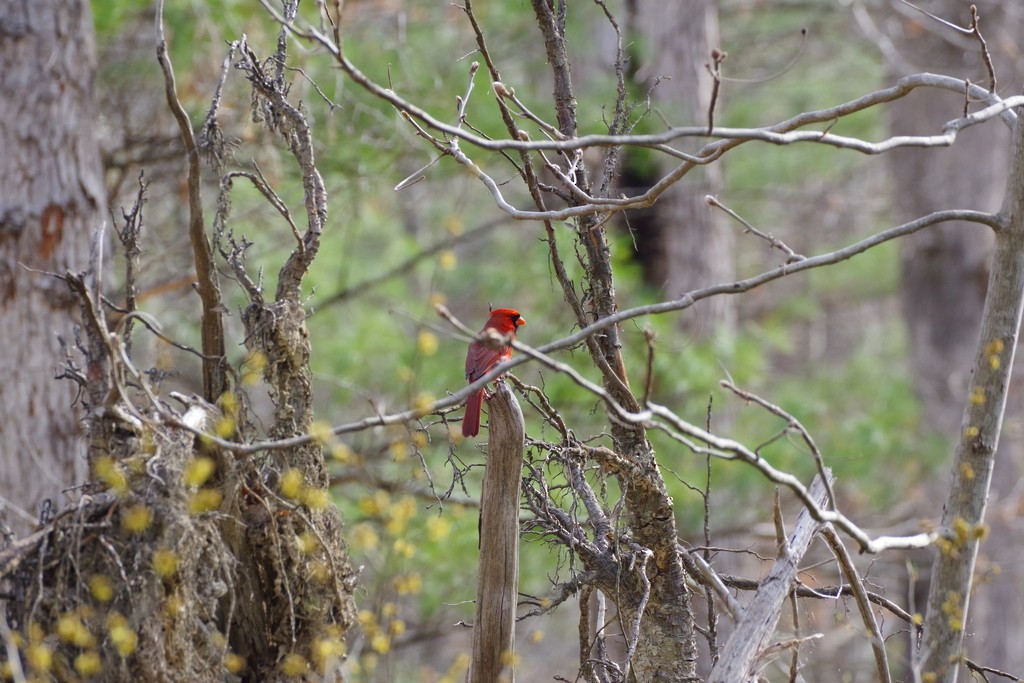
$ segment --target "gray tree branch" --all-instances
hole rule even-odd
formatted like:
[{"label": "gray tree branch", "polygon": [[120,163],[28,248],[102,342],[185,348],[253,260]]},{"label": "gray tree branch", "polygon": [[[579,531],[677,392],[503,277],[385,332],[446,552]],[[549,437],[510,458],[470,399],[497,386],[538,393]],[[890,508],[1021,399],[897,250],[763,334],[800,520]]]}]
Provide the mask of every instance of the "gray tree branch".
[{"label": "gray tree branch", "polygon": [[923,675],[933,674],[936,682],[953,683],[957,679],[978,547],[985,534],[984,516],[1002,423],[1024,307],[1024,128],[1018,120],[1013,136],[1006,194],[999,216],[1004,228],[996,232],[996,240],[972,377],[952,469],[952,479],[943,513],[940,539],[932,573],[923,640],[918,665]]},{"label": "gray tree branch", "polygon": [[[753,600],[744,610],[735,630],[723,647],[718,664],[712,670],[708,679],[709,683],[732,683],[751,680],[758,673],[753,669],[759,654],[767,648],[782,611],[782,604],[793,588],[799,563],[814,536],[822,528],[822,523],[815,520],[805,508],[799,515],[792,534],[788,537],[785,547],[765,578]],[[816,476],[810,490],[810,496],[818,507],[825,505],[827,498],[827,491],[821,476]],[[831,472],[827,471],[825,475],[832,477]]]}]

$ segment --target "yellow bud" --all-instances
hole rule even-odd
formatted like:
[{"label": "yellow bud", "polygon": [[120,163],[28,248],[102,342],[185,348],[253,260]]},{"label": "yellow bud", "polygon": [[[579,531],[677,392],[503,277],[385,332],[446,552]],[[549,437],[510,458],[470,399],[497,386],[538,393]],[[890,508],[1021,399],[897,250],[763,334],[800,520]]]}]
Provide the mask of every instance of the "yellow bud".
[{"label": "yellow bud", "polygon": [[267,358],[265,354],[258,350],[253,350],[248,355],[242,366],[241,379],[242,384],[246,386],[251,386],[258,383],[267,364]]},{"label": "yellow bud", "polygon": [[128,485],[126,478],[112,457],[104,456],[96,459],[93,465],[93,476],[114,492],[120,494],[127,491]]},{"label": "yellow bud", "polygon": [[441,251],[438,256],[439,265],[443,270],[450,271],[455,269],[458,261],[455,252],[450,250]]},{"label": "yellow bud", "polygon": [[42,643],[36,643],[29,646],[25,652],[27,661],[32,669],[38,672],[45,672],[50,670],[52,666],[53,656],[52,652],[48,646]]},{"label": "yellow bud", "polygon": [[370,641],[370,645],[373,650],[374,651],[380,654],[386,654],[390,649],[390,638],[385,634],[381,632],[378,632],[371,637]]},{"label": "yellow bud", "polygon": [[177,572],[179,559],[177,555],[174,551],[167,549],[158,549],[153,554],[152,563],[155,573],[161,578],[168,578],[172,576]]},{"label": "yellow bud", "polygon": [[354,546],[365,553],[376,549],[380,545],[380,540],[379,536],[372,526],[363,522],[352,527],[352,541]]},{"label": "yellow bud", "polygon": [[372,496],[368,496],[361,498],[358,504],[360,512],[367,516],[379,516],[391,505],[390,496],[386,491],[378,490]]},{"label": "yellow bud", "polygon": [[131,534],[139,534],[147,530],[151,524],[153,515],[152,510],[143,504],[137,504],[123,511],[121,519],[121,525],[124,530]]},{"label": "yellow bud", "polygon": [[308,564],[308,575],[311,581],[318,584],[325,585],[330,585],[333,577],[332,568],[328,562],[320,561],[315,561]]},{"label": "yellow bud", "polygon": [[295,468],[288,468],[282,475],[280,481],[280,492],[282,496],[291,500],[297,500],[300,496],[304,487],[305,483],[303,475],[301,471]]},{"label": "yellow bud", "polygon": [[403,441],[397,441],[392,443],[389,449],[394,461],[400,463],[405,461],[409,455],[409,448],[407,443]]},{"label": "yellow bud", "polygon": [[200,515],[218,509],[222,502],[223,498],[222,493],[216,489],[205,488],[198,491],[189,499],[189,512],[193,515]]},{"label": "yellow bud", "polygon": [[239,406],[238,398],[236,394],[230,391],[225,391],[218,400],[218,404],[223,412],[236,417]]},{"label": "yellow bud", "polygon": [[331,455],[334,460],[344,465],[353,465],[358,464],[358,455],[350,448],[347,445],[339,443],[334,446],[331,450]]},{"label": "yellow bud", "polygon": [[297,537],[296,541],[300,552],[307,554],[311,554],[317,551],[319,547],[319,542],[315,535],[310,531],[305,531]]},{"label": "yellow bud", "polygon": [[108,602],[114,598],[114,589],[110,580],[106,575],[96,574],[89,578],[90,593],[94,599],[100,602]]},{"label": "yellow bud", "polygon": [[449,520],[440,516],[430,516],[426,522],[426,527],[428,539],[433,542],[437,542],[445,540],[449,536],[451,529],[451,524]]},{"label": "yellow bud", "polygon": [[437,353],[439,346],[439,341],[437,337],[432,331],[424,329],[419,332],[417,339],[417,346],[419,353],[425,356],[432,356]]},{"label": "yellow bud", "polygon": [[102,661],[98,652],[90,650],[79,654],[74,661],[74,667],[78,674],[84,677],[89,677],[97,675],[102,669]]},{"label": "yellow bud", "polygon": [[209,457],[202,456],[193,458],[185,469],[184,478],[186,485],[196,487],[202,486],[216,470],[216,463],[214,459]]},{"label": "yellow bud", "polygon": [[312,487],[305,487],[302,492],[301,497],[301,502],[307,507],[312,510],[319,510],[324,508],[330,503],[330,495],[327,489]]},{"label": "yellow bud", "polygon": [[181,612],[184,607],[184,600],[179,594],[175,593],[167,597],[164,604],[164,612],[167,617],[173,619]]},{"label": "yellow bud", "polygon": [[971,534],[971,526],[968,521],[961,517],[958,517],[954,519],[952,526],[957,539],[958,543],[962,544]]},{"label": "yellow bud", "polygon": [[135,651],[138,641],[138,636],[131,628],[126,625],[119,625],[110,628],[110,640],[121,657],[127,657]]},{"label": "yellow bud", "polygon": [[963,462],[960,467],[960,470],[963,477],[968,480],[973,480],[976,476],[973,468],[969,462]]},{"label": "yellow bud", "polygon": [[462,234],[463,230],[463,223],[460,216],[457,214],[451,214],[445,219],[444,226],[449,235],[456,236]]},{"label": "yellow bud", "polygon": [[422,589],[422,579],[419,574],[414,573],[406,575],[400,575],[393,580],[393,584],[399,595],[409,595],[418,594]]},{"label": "yellow bud", "polygon": [[227,439],[231,437],[235,434],[236,422],[234,418],[229,415],[221,415],[216,422],[214,431],[217,436],[223,439]]},{"label": "yellow bud", "polygon": [[410,558],[414,556],[416,550],[415,546],[406,540],[401,538],[394,540],[393,549],[397,555],[406,558]]},{"label": "yellow bud", "polygon": [[346,650],[344,642],[338,640],[325,638],[315,640],[312,647],[312,654],[313,658],[321,668],[332,660],[336,660],[340,658],[344,655]]},{"label": "yellow bud", "polygon": [[328,444],[333,438],[333,434],[332,427],[329,423],[321,421],[316,421],[311,425],[310,434],[319,444]]},{"label": "yellow bud", "polygon": [[298,677],[303,675],[308,672],[309,666],[307,660],[302,656],[296,653],[287,654],[281,664],[281,671],[285,676],[294,677]]},{"label": "yellow bud", "polygon": [[245,658],[235,653],[228,652],[224,658],[224,666],[227,671],[234,674],[238,674],[241,673],[245,666]]}]

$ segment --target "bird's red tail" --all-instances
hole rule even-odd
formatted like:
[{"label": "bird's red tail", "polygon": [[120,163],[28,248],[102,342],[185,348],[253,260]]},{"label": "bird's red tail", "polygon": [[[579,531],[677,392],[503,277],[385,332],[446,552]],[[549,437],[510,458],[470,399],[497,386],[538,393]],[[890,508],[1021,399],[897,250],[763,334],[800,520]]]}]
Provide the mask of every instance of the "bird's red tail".
[{"label": "bird's red tail", "polygon": [[484,393],[483,388],[471,394],[467,401],[465,413],[462,425],[462,433],[464,437],[474,437],[478,435],[480,427],[481,414],[481,410]]}]

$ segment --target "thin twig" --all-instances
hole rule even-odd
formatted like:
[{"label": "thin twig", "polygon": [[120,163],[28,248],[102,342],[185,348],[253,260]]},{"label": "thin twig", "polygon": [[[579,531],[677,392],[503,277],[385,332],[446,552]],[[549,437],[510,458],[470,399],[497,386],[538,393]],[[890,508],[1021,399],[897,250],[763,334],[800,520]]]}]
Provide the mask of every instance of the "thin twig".
[{"label": "thin twig", "polygon": [[178,124],[188,161],[189,235],[194,257],[198,284],[197,288],[202,304],[201,332],[203,356],[203,376],[204,398],[211,402],[216,401],[222,394],[227,386],[227,375],[223,365],[225,346],[222,313],[223,308],[216,269],[210,245],[205,232],[201,192],[201,173],[199,153],[192,125],[177,95],[173,69],[167,49],[163,20],[164,0],[158,0],[156,16],[157,58],[164,76],[167,103]]},{"label": "thin twig", "polygon": [[714,48],[711,52],[711,63],[705,63],[705,67],[712,79],[712,90],[708,110],[708,121],[707,130],[709,134],[714,130],[714,114],[717,103],[722,78],[721,65],[728,56],[727,52]]},{"label": "thin twig", "polygon": [[741,389],[728,380],[721,380],[720,385],[742,398],[755,403],[771,413],[787,421],[787,427],[796,430],[811,452],[814,459],[818,472],[822,477],[826,487],[830,507],[835,510],[836,500],[834,492],[828,479],[824,474],[826,468],[821,453],[809,432],[799,420],[781,408],[750,392]]},{"label": "thin twig", "polygon": [[[125,262],[125,313],[129,315],[137,309],[137,297],[138,293],[137,276],[139,269],[139,260],[142,252],[141,245],[141,233],[143,226],[143,207],[145,203],[145,195],[148,185],[144,177],[144,172],[140,171],[138,179],[139,188],[132,209],[126,212],[122,210],[122,214],[124,221],[124,227],[117,232],[124,250]],[[127,352],[131,354],[132,344],[132,321],[130,317],[125,321],[122,335]]]},{"label": "thin twig", "polygon": [[726,213],[735,220],[743,225],[746,231],[768,242],[772,248],[778,249],[784,252],[787,256],[786,262],[791,263],[802,260],[806,257],[797,253],[780,240],[769,233],[763,232],[755,227],[736,212],[723,204],[715,197],[711,195],[705,195],[705,201],[709,206],[720,209]]},{"label": "thin twig", "polygon": [[[796,638],[800,638],[800,621],[797,597],[795,591],[790,591],[789,598],[793,622],[793,633]],[[799,647],[795,647],[791,654],[789,673],[789,683],[797,683],[799,674]]]},{"label": "thin twig", "polygon": [[980,665],[969,659],[965,658],[962,661],[966,667],[982,676],[984,680],[988,680],[986,673],[990,673],[1012,681],[1024,681],[1024,679],[1013,674],[995,668]]},{"label": "thin twig", "polygon": [[980,20],[976,5],[970,5],[971,17],[970,30],[979,42],[983,60],[989,75],[989,91],[995,93],[997,90],[997,83],[994,66],[991,56],[988,50],[987,44],[980,30]]},{"label": "thin twig", "polygon": [[834,555],[850,585],[863,622],[868,632],[877,668],[880,683],[892,683],[885,646],[885,642],[870,604],[867,592],[862,578],[854,565],[851,557],[842,540],[831,526],[827,525],[822,530],[823,537]]},{"label": "thin twig", "polygon": [[654,372],[655,340],[655,335],[653,330],[648,326],[644,326],[643,333],[647,349],[647,356],[643,396],[642,403],[645,404],[650,400],[653,388]]}]

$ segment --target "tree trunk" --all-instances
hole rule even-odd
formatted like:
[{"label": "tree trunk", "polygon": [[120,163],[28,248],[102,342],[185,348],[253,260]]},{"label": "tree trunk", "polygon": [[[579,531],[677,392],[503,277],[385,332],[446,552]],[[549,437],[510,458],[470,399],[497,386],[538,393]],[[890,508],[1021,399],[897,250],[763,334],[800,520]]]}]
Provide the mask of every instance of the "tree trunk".
[{"label": "tree trunk", "polygon": [[[617,596],[617,606],[629,624],[633,624],[631,669],[638,681],[664,681],[692,679],[696,672],[696,652],[694,619],[685,572],[677,551],[677,531],[671,498],[657,465],[654,451],[642,425],[624,424],[612,418],[611,431],[615,453],[630,465],[629,472],[619,473],[629,528],[638,551],[619,585],[604,593]],[[586,272],[584,288],[589,294],[592,317],[600,320],[618,311],[609,242],[604,226],[595,216],[581,217],[574,225],[580,257]],[[577,135],[576,110],[568,55],[566,49],[563,18],[544,0],[532,1],[554,80],[553,94],[560,132],[568,138]],[[586,341],[594,365],[602,370],[604,388],[613,400],[628,410],[639,410],[639,403],[630,389],[622,350],[621,329],[616,324]],[[561,282],[568,302],[576,300],[571,281]],[[578,184],[584,192],[592,191],[588,181]]]},{"label": "tree trunk", "polygon": [[[659,126],[662,116],[673,125],[708,125],[713,82],[706,66],[712,61],[711,52],[718,47],[718,13],[712,0],[685,0],[667,4],[651,0],[637,0],[630,5],[634,13],[628,19],[633,31],[633,81],[639,97],[650,91],[655,111],[647,122],[649,127]],[[733,235],[703,199],[706,195],[718,195],[722,186],[721,165],[716,163],[690,173],[685,182],[670,187],[651,208],[627,213],[626,218],[647,283],[662,290],[667,297],[676,298],[691,289],[734,280]],[[699,303],[685,319],[687,329],[711,333],[732,328],[735,323],[735,297],[714,297]],[[670,169],[671,160],[659,155],[657,162],[643,150],[630,148],[625,155],[623,182],[645,190]]]},{"label": "tree trunk", "polygon": [[[54,379],[64,354],[57,335],[73,344],[76,303],[65,284],[38,271],[61,273],[81,269],[87,258],[90,233],[101,225],[105,203],[99,154],[91,124],[95,124],[93,32],[89,4],[83,0],[23,2],[6,0],[0,3],[0,139],[0,277],[0,345],[4,349],[0,369],[0,497],[35,516],[43,499],[59,500],[61,491],[81,480],[84,464],[73,385]],[[0,499],[0,518],[23,532],[32,521],[11,513]]]},{"label": "tree trunk", "polygon": [[[1014,358],[1024,307],[1024,128],[1018,120],[1015,130],[1009,178],[1011,185],[1000,214],[1003,224],[996,236],[996,247],[972,374],[971,400],[967,401],[954,461],[952,480],[942,519],[943,540],[939,543],[932,574],[922,649],[922,677],[941,682],[954,683],[957,678],[971,594],[976,588],[974,570],[980,541],[985,537],[985,514]],[[999,612],[1008,610],[1010,605],[999,605]]]},{"label": "tree trunk", "polygon": [[[913,374],[929,427],[953,441],[958,435],[984,301],[993,241],[990,233],[964,224],[949,224],[916,234],[904,242],[902,261],[902,290]],[[1024,653],[1019,646],[1016,628],[1005,623],[1024,608],[1020,594],[1024,581],[1018,549],[1024,540],[1006,515],[1015,516],[1022,457],[1021,430],[1013,427],[1024,411],[1019,395],[1012,391],[1007,402],[1007,424],[994,465],[990,538],[981,546],[976,589],[967,626],[966,655],[985,665],[1017,672],[1024,666]],[[901,190],[894,203],[897,220],[906,220],[934,210],[956,206],[995,211],[1000,205],[1008,160],[1008,132],[1003,125],[987,125],[963,131],[955,146],[944,151],[901,149],[890,155],[894,186]],[[962,40],[923,15],[910,13],[891,38],[903,63],[890,65],[894,76],[925,70],[966,77],[981,85],[989,80],[976,41]],[[892,107],[892,134],[941,129],[941,124],[963,112],[963,98],[922,90]],[[1023,18],[1017,3],[976,2],[995,67],[1007,71],[1015,62],[1002,46],[1013,45]],[[928,6],[929,11],[965,27],[969,22],[968,3],[948,0]]]}]

